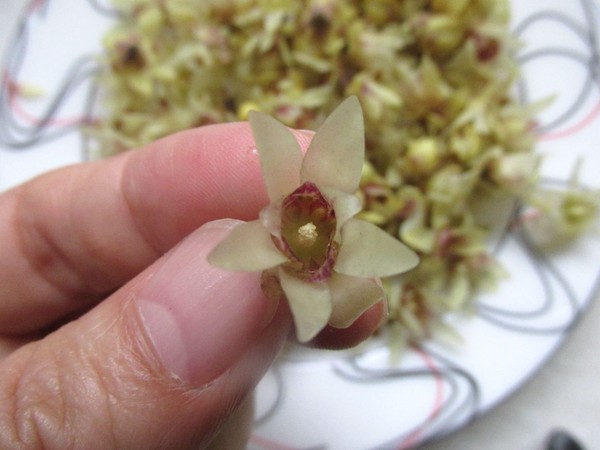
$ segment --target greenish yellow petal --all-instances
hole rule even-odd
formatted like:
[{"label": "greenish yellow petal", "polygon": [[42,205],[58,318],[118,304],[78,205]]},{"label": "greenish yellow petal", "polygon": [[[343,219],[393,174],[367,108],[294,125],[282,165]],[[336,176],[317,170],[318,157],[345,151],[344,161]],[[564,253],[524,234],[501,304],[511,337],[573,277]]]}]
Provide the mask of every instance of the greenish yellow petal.
[{"label": "greenish yellow petal", "polygon": [[358,189],[365,154],[364,129],[364,124],[362,112],[358,99],[353,96],[341,103],[325,121],[315,135],[303,160],[301,174],[301,182],[310,181],[322,187],[330,186],[352,194]]},{"label": "greenish yellow petal", "polygon": [[279,270],[281,286],[289,303],[296,329],[296,335],[299,342],[307,342],[316,336],[327,324],[331,315],[332,309],[330,290],[326,283],[312,282],[303,281],[287,273],[283,268]]},{"label": "greenish yellow petal", "polygon": [[321,191],[333,204],[335,212],[338,230],[346,221],[354,216],[361,211],[362,207],[360,199],[356,196],[334,188],[319,188]]},{"label": "greenish yellow petal", "polygon": [[260,271],[275,267],[283,263],[288,261],[287,257],[277,249],[273,242],[269,233],[258,220],[253,222],[242,223],[234,228],[229,235],[214,248],[207,258],[208,262],[212,265],[233,271]]},{"label": "greenish yellow petal", "polygon": [[418,256],[406,246],[373,224],[357,219],[350,219],[341,230],[342,237],[340,249],[334,269],[337,273],[353,276],[369,278],[395,275],[413,269],[419,262]]},{"label": "greenish yellow petal", "polygon": [[250,111],[248,115],[256,144],[259,153],[263,177],[270,200],[275,201],[291,192],[300,185],[300,170],[302,163],[302,153],[296,139],[289,129],[275,119],[263,113],[256,111]]},{"label": "greenish yellow petal", "polygon": [[364,312],[369,308],[385,298],[385,294],[382,287],[373,279],[352,277],[334,273],[328,283],[330,288],[333,308],[331,316],[329,320],[329,324],[337,328],[345,328],[349,326]]}]

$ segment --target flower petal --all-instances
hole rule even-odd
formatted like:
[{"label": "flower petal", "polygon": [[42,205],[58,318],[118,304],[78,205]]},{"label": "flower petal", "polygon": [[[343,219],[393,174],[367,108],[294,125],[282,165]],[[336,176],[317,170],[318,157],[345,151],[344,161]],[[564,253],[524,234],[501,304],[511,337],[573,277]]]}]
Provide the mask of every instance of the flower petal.
[{"label": "flower petal", "polygon": [[334,188],[327,187],[319,190],[325,195],[325,197],[333,203],[338,230],[342,227],[345,222],[361,211],[362,207],[360,199],[356,196]]},{"label": "flower petal", "polygon": [[385,294],[383,288],[373,279],[352,277],[334,273],[329,282],[332,300],[333,309],[329,324],[337,328],[345,328],[351,325],[362,313],[375,304],[385,298]]},{"label": "flower petal", "polygon": [[419,260],[415,252],[387,233],[371,223],[357,219],[350,219],[342,229],[341,234],[342,238],[339,253],[334,268],[336,272],[348,275],[368,278],[389,276],[401,273],[411,269],[417,265]]},{"label": "flower petal", "polygon": [[253,222],[242,223],[234,228],[228,236],[215,247],[207,257],[208,262],[212,265],[234,271],[260,271],[274,267],[288,261],[288,258],[278,250],[273,242],[269,233],[258,220]]},{"label": "flower petal", "polygon": [[277,120],[261,112],[251,111],[249,115],[249,120],[260,158],[262,173],[270,200],[275,201],[291,192],[300,185],[299,175],[303,157],[299,144],[290,130]]},{"label": "flower petal", "polygon": [[314,137],[303,160],[301,174],[301,182],[310,181],[322,187],[330,186],[352,194],[358,189],[365,152],[364,123],[362,111],[358,99],[353,96],[344,101],[325,121]]},{"label": "flower petal", "polygon": [[281,218],[282,199],[271,203],[262,209],[259,214],[259,220],[265,229],[267,229],[269,233],[277,239],[281,239],[281,224],[282,216]]},{"label": "flower petal", "polygon": [[293,317],[296,329],[296,333],[297,339],[301,342],[307,342],[316,336],[327,324],[331,315],[332,310],[331,297],[328,285],[325,283],[303,281],[287,273],[283,268],[279,270],[281,286],[287,297]]}]

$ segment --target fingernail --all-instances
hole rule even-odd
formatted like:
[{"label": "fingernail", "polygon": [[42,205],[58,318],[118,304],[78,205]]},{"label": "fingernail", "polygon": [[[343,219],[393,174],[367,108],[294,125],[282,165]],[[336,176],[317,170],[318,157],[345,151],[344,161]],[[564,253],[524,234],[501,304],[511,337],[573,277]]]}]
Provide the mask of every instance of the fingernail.
[{"label": "fingernail", "polygon": [[166,369],[182,380],[198,385],[206,383],[216,378],[234,363],[257,339],[274,317],[277,307],[276,300],[268,299],[262,292],[260,286],[260,273],[246,273],[226,271],[209,265],[205,258],[215,245],[223,239],[239,221],[224,220],[206,224],[187,238],[159,262],[157,271],[140,290],[137,299],[139,309],[143,324],[158,356]]}]

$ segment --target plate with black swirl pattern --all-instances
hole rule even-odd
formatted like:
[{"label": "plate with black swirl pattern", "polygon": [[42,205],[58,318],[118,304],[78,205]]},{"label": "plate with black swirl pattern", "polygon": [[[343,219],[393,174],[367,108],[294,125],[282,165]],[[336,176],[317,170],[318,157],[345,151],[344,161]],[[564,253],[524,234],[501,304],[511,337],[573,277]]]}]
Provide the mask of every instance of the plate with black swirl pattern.
[{"label": "plate with black swirl pattern", "polygon": [[[598,297],[600,282],[600,234],[596,228],[559,252],[540,251],[525,227],[519,226],[522,210],[518,210],[493,245],[493,253],[511,275],[495,292],[479,296],[472,315],[458,315],[448,319],[461,335],[464,343],[451,348],[431,341],[408,349],[398,363],[391,363],[386,341],[374,339],[354,351],[332,352],[295,348],[284,353],[258,386],[256,427],[248,447],[252,449],[406,449],[441,437],[461,427],[493,408],[539,370],[574,328],[590,303]],[[94,77],[101,68],[97,55],[101,52],[101,36],[115,19],[107,1],[32,0],[27,5],[2,60],[0,95],[0,188],[5,189],[46,170],[85,159],[85,142],[80,129],[93,121]],[[524,44],[517,55],[523,73],[515,92],[526,104],[553,95],[554,101],[537,115],[538,140],[536,151],[543,155],[541,184],[554,189],[568,188],[573,168],[583,160],[578,176],[581,184],[598,190],[600,184],[597,174],[600,163],[600,90],[599,1],[530,0],[512,3],[514,32]]]}]

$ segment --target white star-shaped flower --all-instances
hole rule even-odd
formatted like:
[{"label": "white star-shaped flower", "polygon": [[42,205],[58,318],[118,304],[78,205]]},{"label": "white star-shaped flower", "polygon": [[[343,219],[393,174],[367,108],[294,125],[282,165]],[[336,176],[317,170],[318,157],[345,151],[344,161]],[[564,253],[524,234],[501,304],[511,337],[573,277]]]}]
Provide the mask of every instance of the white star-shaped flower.
[{"label": "white star-shaped flower", "polygon": [[371,223],[353,218],[361,209],[360,200],[356,196],[364,160],[364,122],[361,108],[356,96],[343,102],[327,119],[315,135],[304,157],[294,136],[283,124],[263,113],[252,111],[249,118],[260,157],[262,172],[271,203],[262,210],[258,220],[240,224],[208,256],[210,264],[234,271],[268,271],[275,274],[288,301],[294,320],[298,341],[305,342],[316,336],[327,324],[339,328],[349,327],[367,308],[386,298],[377,278],[402,273],[418,265],[418,256],[402,243]]}]

